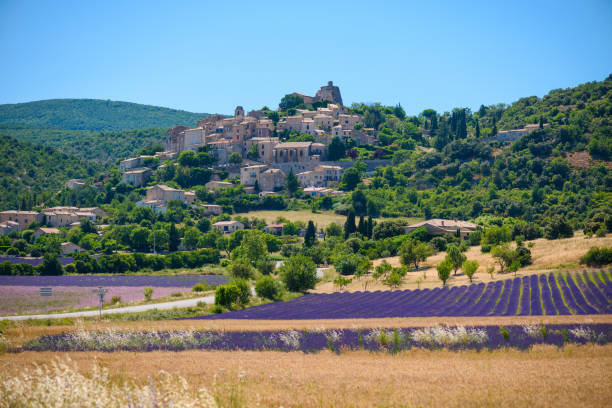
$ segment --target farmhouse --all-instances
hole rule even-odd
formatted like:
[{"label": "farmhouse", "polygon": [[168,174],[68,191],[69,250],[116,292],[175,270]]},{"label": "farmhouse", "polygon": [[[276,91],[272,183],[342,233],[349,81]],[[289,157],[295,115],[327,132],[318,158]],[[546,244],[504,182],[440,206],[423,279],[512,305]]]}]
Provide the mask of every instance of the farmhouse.
[{"label": "farmhouse", "polygon": [[62,243],[61,244],[61,251],[64,256],[76,253],[87,252],[86,250],[79,246],[71,242],[64,242]]},{"label": "farmhouse", "polygon": [[207,215],[218,215],[222,213],[223,211],[222,207],[220,205],[212,204],[203,204],[200,206],[204,209],[204,213]]},{"label": "farmhouse", "polygon": [[235,231],[240,229],[244,229],[244,225],[240,222],[236,221],[220,221],[213,224],[212,223],[212,227],[217,229],[224,233],[231,233]]},{"label": "farmhouse", "polygon": [[435,235],[455,235],[459,229],[461,238],[464,238],[479,227],[477,224],[471,223],[466,221],[438,219],[432,219],[404,227],[405,234],[408,234],[420,227],[425,227],[430,234]]},{"label": "farmhouse", "polygon": [[60,230],[56,228],[48,228],[43,227],[36,229],[33,235],[36,239],[43,235],[56,234],[60,234]]}]

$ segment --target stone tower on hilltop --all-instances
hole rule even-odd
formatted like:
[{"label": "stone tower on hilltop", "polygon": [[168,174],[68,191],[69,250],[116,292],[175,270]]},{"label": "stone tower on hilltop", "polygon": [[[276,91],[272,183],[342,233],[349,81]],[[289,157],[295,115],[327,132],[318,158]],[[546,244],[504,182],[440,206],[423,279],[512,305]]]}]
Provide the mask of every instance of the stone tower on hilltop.
[{"label": "stone tower on hilltop", "polygon": [[320,101],[327,100],[335,104],[343,105],[339,87],[333,85],[333,81],[329,81],[327,86],[322,86],[315,96],[315,101]]}]

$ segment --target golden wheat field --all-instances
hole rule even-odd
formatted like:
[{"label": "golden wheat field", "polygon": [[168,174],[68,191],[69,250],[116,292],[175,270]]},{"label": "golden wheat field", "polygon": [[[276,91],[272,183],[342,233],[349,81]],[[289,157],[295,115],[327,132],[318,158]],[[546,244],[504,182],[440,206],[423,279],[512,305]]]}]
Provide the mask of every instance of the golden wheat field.
[{"label": "golden wheat field", "polygon": [[144,387],[162,371],[186,379],[184,398],[190,397],[199,389],[209,391],[220,407],[457,407],[475,406],[494,407],[504,406],[545,407],[559,406],[576,407],[605,407],[612,401],[612,346],[569,346],[560,349],[550,346],[539,346],[527,351],[508,350],[459,352],[414,350],[393,354],[352,351],[337,355],[328,351],[312,354],[297,352],[245,352],[195,351],[138,353],[126,352],[104,353],[24,353],[4,355],[0,358],[0,377],[3,381],[37,365],[47,365],[56,360],[67,362],[86,377],[91,376],[94,363],[109,370],[108,387],[132,382]]}]

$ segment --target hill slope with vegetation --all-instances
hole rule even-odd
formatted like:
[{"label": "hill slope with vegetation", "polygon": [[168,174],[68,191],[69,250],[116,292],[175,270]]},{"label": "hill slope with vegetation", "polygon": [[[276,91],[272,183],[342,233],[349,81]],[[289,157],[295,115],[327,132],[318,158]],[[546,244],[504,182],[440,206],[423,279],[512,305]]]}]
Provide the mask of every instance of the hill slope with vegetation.
[{"label": "hill slope with vegetation", "polygon": [[51,147],[45,147],[15,140],[4,136],[0,136],[0,210],[17,209],[29,209],[34,205],[45,201],[51,197],[62,187],[66,180],[74,178],[86,178],[94,175],[100,168],[93,164],[82,161],[74,157],[65,154]]},{"label": "hill slope with vegetation", "polygon": [[134,155],[142,149],[163,143],[167,129],[155,128],[106,131],[51,129],[43,129],[23,127],[18,125],[10,125],[0,124],[0,135],[7,136],[23,141],[55,148],[69,155],[73,156],[102,165],[112,164],[118,160]]},{"label": "hill slope with vegetation", "polygon": [[0,123],[35,128],[45,129],[49,128],[75,130],[115,131],[129,129],[160,128],[167,128],[180,124],[188,126],[195,126],[197,120],[204,118],[207,114],[190,112],[161,107],[118,101],[87,99],[53,99],[25,103],[0,105]]}]

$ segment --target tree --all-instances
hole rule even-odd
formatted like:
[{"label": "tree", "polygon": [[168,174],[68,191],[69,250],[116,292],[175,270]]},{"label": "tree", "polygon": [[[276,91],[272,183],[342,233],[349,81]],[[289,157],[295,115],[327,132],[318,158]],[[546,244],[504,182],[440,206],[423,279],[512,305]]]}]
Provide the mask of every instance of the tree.
[{"label": "tree", "polygon": [[235,165],[239,165],[243,161],[242,157],[239,153],[235,152],[234,152],[229,156],[228,161],[229,163]]},{"label": "tree", "polygon": [[475,124],[475,136],[478,140],[480,137],[480,130],[479,121],[480,120],[476,119]]},{"label": "tree", "polygon": [[336,223],[332,222],[326,227],[325,231],[325,235],[326,237],[337,236],[342,236],[343,231],[341,226]]},{"label": "tree", "polygon": [[255,292],[260,298],[264,298],[272,300],[276,300],[280,298],[281,290],[281,286],[277,280],[270,276],[263,276],[256,281],[255,288]]},{"label": "tree", "polygon": [[437,266],[437,268],[438,278],[443,282],[443,286],[445,286],[447,281],[450,276],[451,271],[453,267],[452,262],[448,259],[448,255],[447,258],[443,261]]},{"label": "tree", "polygon": [[253,268],[250,262],[242,258],[240,258],[231,263],[230,272],[231,276],[235,278],[248,279],[252,278],[253,274]]},{"label": "tree", "polygon": [[197,228],[193,227],[186,227],[184,233],[183,244],[185,248],[193,250],[197,248],[198,242],[200,238],[200,232]]},{"label": "tree", "polygon": [[358,222],[357,231],[364,237],[368,237],[367,222],[362,214],[359,219],[359,224]]},{"label": "tree", "polygon": [[419,263],[426,260],[429,255],[433,254],[433,248],[428,244],[423,242],[419,242],[412,239],[408,239],[408,240],[404,242],[400,248],[400,261],[403,265],[407,266],[413,264],[416,270],[418,271]]},{"label": "tree", "polygon": [[556,215],[558,216],[554,216],[545,229],[545,237],[550,240],[564,238],[568,238],[573,236],[573,229],[565,217],[561,215]]},{"label": "tree", "polygon": [[466,257],[460,250],[456,245],[452,244],[447,246],[447,256],[451,263],[454,271],[455,276],[457,274],[457,270],[461,268],[462,264],[466,261]]},{"label": "tree", "polygon": [[404,230],[402,226],[398,222],[394,221],[382,221],[372,228],[372,236],[374,240],[378,240],[392,237],[402,235],[404,234]]},{"label": "tree", "polygon": [[221,306],[231,309],[232,305],[237,301],[240,295],[240,292],[236,285],[228,283],[223,285],[218,286],[215,291],[215,304]]},{"label": "tree", "polygon": [[251,160],[258,160],[259,156],[258,144],[256,143],[254,143],[248,151],[247,154],[247,158]]},{"label": "tree", "polygon": [[347,191],[351,191],[355,189],[357,185],[361,182],[361,176],[358,170],[353,167],[351,167],[344,172],[342,176],[341,181],[339,186],[341,190]]},{"label": "tree", "polygon": [[300,255],[293,256],[286,260],[280,268],[280,276],[287,289],[294,292],[303,291],[314,288],[317,279],[316,274],[316,266],[310,257]]},{"label": "tree", "polygon": [[135,249],[139,250],[143,250],[143,251],[148,249],[150,232],[152,232],[148,228],[142,227],[137,227],[130,233],[130,238],[131,246]]},{"label": "tree", "polygon": [[300,96],[294,93],[290,94],[286,94],[281,100],[279,104],[279,108],[284,111],[305,106],[303,97]]},{"label": "tree", "polygon": [[177,161],[182,166],[197,166],[199,163],[196,152],[191,150],[185,150],[179,154]]},{"label": "tree", "polygon": [[472,279],[479,266],[479,265],[477,261],[471,261],[467,260],[462,264],[462,269],[465,275],[469,278],[470,282],[471,283],[472,283]]},{"label": "tree", "polygon": [[509,248],[508,244],[505,243],[500,245],[496,246],[491,250],[491,254],[496,260],[500,267],[500,273],[504,273],[507,272],[508,268],[511,267],[516,260],[516,256],[515,251]]},{"label": "tree", "polygon": [[170,251],[176,251],[178,248],[180,244],[180,236],[178,231],[174,223],[172,222],[169,229],[168,234],[168,246]]},{"label": "tree", "polygon": [[367,199],[365,195],[361,189],[353,191],[351,195],[352,202],[353,208],[356,214],[362,217],[367,213]]},{"label": "tree", "polygon": [[57,254],[49,253],[45,253],[44,256],[43,261],[39,268],[40,275],[47,276],[58,276],[63,274],[63,268],[61,263]]},{"label": "tree", "polygon": [[168,232],[162,229],[158,229],[150,232],[148,240],[150,248],[154,248],[156,251],[162,249],[166,249],[168,246],[169,235]]},{"label": "tree", "polygon": [[349,208],[346,221],[344,225],[344,234],[345,240],[351,234],[355,232],[356,232],[355,218],[355,214],[353,210]]},{"label": "tree", "polygon": [[258,230],[249,230],[245,231],[239,246],[232,251],[232,259],[246,259],[251,265],[255,265],[257,261],[267,256],[268,252],[266,241],[263,232]]},{"label": "tree", "polygon": [[305,234],[304,239],[304,244],[306,247],[310,247],[314,245],[316,241],[316,229],[314,224],[312,220],[309,220]]},{"label": "tree", "polygon": [[331,161],[336,161],[341,159],[345,157],[346,153],[346,146],[339,137],[335,136],[337,137],[333,137],[328,147],[327,158]]},{"label": "tree", "polygon": [[286,186],[288,191],[291,197],[298,189],[299,187],[299,182],[295,174],[292,169],[291,169],[286,179]]}]

